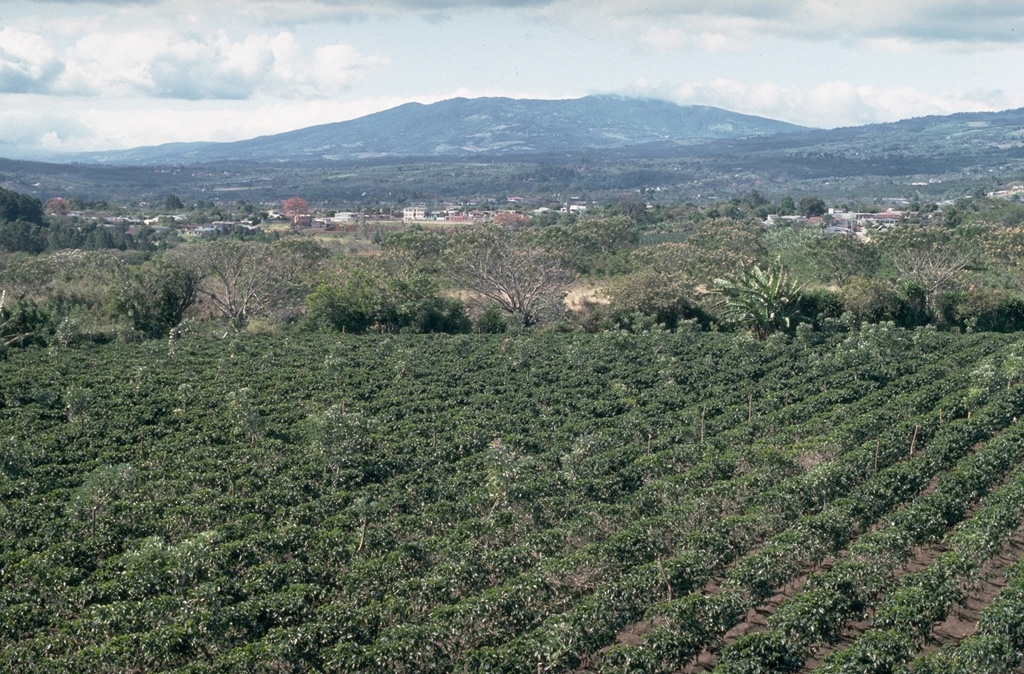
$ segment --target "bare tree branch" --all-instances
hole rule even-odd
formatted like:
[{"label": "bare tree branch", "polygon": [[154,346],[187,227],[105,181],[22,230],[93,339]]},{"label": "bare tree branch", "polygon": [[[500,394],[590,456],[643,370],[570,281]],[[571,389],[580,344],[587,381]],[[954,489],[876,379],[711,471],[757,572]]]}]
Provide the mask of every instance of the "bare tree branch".
[{"label": "bare tree branch", "polygon": [[298,291],[301,282],[327,253],[317,244],[308,245],[304,242],[271,244],[235,241],[221,241],[194,249],[193,264],[201,270],[202,282],[199,293],[208,300],[220,314],[229,319],[240,329],[254,316],[269,312]]},{"label": "bare tree branch", "polygon": [[528,326],[538,323],[541,309],[547,301],[564,293],[575,277],[574,273],[554,256],[545,250],[528,245],[507,228],[493,227],[476,232],[463,241],[455,259],[454,270],[459,281],[476,294],[489,300],[516,318],[521,325]]},{"label": "bare tree branch", "polygon": [[929,305],[933,305],[937,294],[958,277],[967,266],[969,261],[968,256],[947,246],[933,246],[908,248],[901,251],[893,257],[893,262],[901,275],[920,284],[924,288]]}]

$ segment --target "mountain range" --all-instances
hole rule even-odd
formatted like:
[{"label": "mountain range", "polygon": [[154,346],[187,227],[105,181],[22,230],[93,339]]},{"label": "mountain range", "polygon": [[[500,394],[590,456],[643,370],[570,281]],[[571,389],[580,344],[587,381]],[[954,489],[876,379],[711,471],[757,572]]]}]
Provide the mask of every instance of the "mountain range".
[{"label": "mountain range", "polygon": [[183,164],[231,161],[265,162],[323,160],[355,160],[404,157],[456,158],[474,156],[503,156],[572,151],[613,149],[659,142],[698,144],[713,140],[758,137],[806,129],[796,125],[705,106],[681,106],[667,101],[609,96],[592,96],[568,100],[529,100],[502,98],[452,99],[429,105],[411,103],[353,120],[310,127],[284,133],[229,143],[176,143],[118,151],[79,154],[68,158],[79,162],[130,165]]},{"label": "mountain range", "polygon": [[161,199],[170,192],[201,201],[212,197],[271,202],[297,194],[326,203],[389,203],[401,200],[481,198],[526,193],[539,200],[560,200],[571,194],[606,200],[639,193],[664,201],[728,199],[754,188],[772,194],[805,193],[838,200],[891,198],[946,199],[1024,179],[1024,109],[923,117],[888,123],[833,129],[814,129],[710,107],[681,105],[657,100],[599,96],[572,100],[454,99],[429,105],[409,104],[353,120],[230,143],[182,143],[60,157],[49,163],[0,159],[0,186],[45,198],[76,195],[122,201]]}]

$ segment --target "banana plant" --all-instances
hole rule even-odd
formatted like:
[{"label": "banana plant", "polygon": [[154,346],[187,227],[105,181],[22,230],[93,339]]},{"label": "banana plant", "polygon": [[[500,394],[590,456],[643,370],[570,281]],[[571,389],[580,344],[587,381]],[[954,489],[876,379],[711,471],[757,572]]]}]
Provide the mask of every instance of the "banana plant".
[{"label": "banana plant", "polygon": [[728,277],[715,279],[712,293],[721,297],[714,305],[724,323],[746,328],[760,341],[777,332],[788,330],[803,318],[799,313],[799,299],[803,286],[792,280],[782,268],[780,261],[776,259],[767,269],[756,266]]}]

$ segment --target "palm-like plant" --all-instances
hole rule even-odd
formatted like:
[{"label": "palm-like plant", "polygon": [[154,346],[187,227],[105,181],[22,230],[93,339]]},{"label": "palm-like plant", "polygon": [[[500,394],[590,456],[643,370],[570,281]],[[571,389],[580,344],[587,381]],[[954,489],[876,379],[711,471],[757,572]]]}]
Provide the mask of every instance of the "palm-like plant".
[{"label": "palm-like plant", "polygon": [[791,280],[777,259],[766,269],[756,266],[729,277],[715,279],[713,294],[719,295],[720,299],[714,306],[724,323],[745,327],[761,340],[776,332],[788,329],[801,319],[798,302],[803,286]]}]

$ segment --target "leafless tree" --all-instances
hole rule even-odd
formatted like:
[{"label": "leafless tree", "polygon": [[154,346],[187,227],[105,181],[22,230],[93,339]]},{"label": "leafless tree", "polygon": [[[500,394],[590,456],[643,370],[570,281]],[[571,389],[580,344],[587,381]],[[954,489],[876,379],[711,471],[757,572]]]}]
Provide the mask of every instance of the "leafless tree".
[{"label": "leafless tree", "polygon": [[518,236],[510,229],[496,226],[480,230],[466,237],[457,248],[453,265],[457,280],[477,295],[498,305],[501,309],[510,314],[524,327],[537,324],[543,308],[552,300],[560,300],[575,277],[574,272],[548,251],[534,246],[524,237]]},{"label": "leafless tree", "polygon": [[928,304],[933,308],[938,293],[958,278],[969,262],[968,255],[949,246],[932,245],[907,248],[894,255],[893,261],[901,276],[918,283],[924,288]]},{"label": "leafless tree", "polygon": [[201,271],[203,279],[199,293],[208,300],[219,313],[230,320],[236,329],[242,329],[251,317],[269,312],[297,293],[301,292],[301,283],[327,254],[323,248],[312,242],[282,242],[271,244],[231,240],[199,245],[193,252],[193,263]]}]

